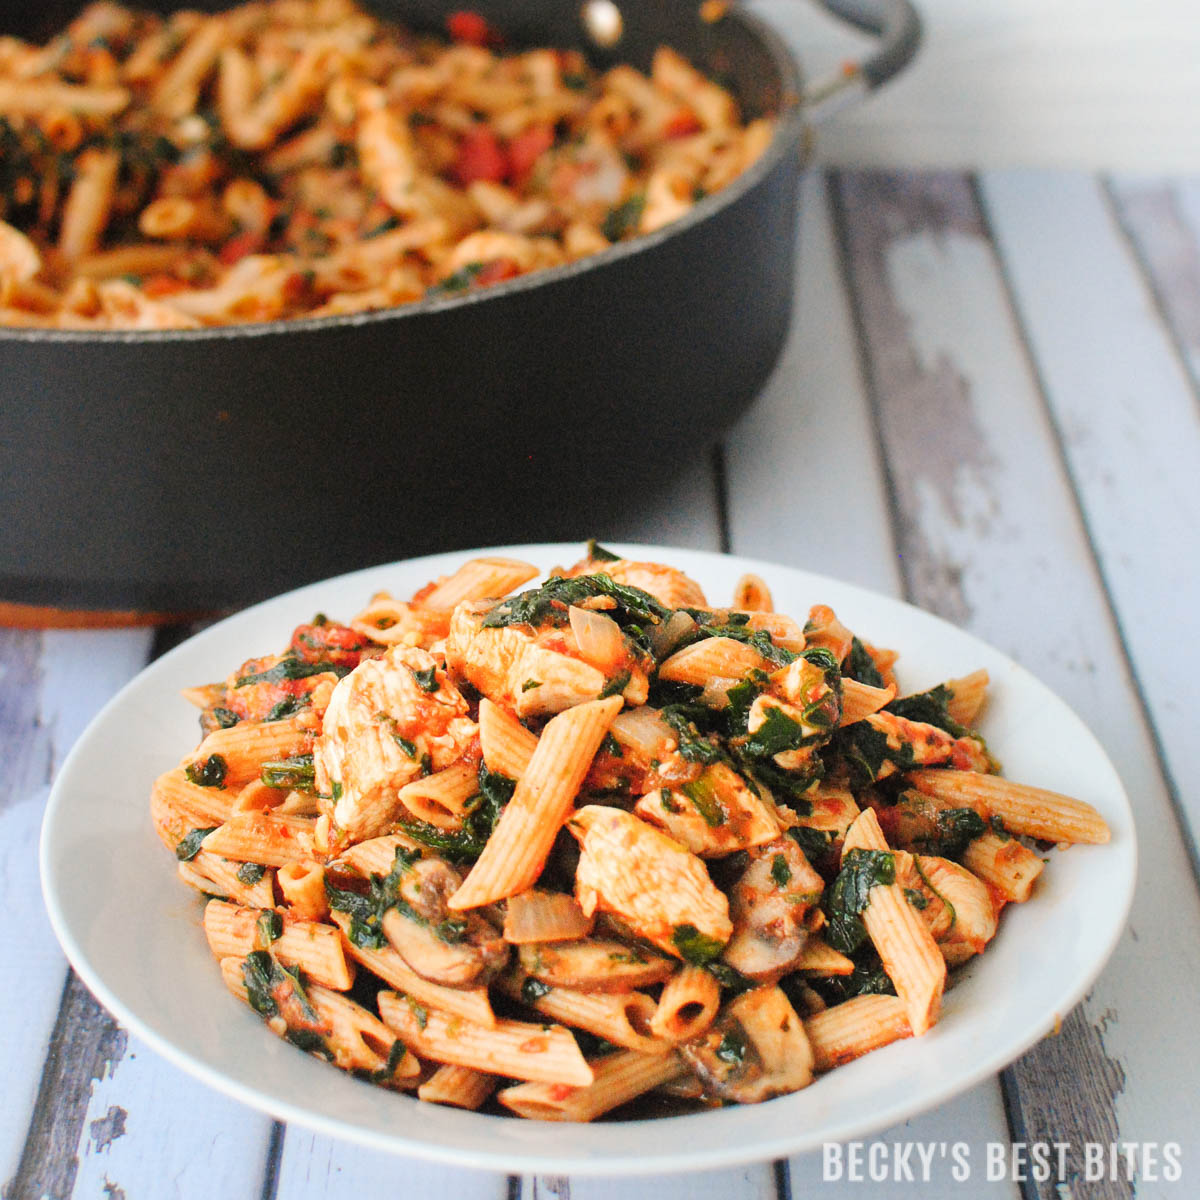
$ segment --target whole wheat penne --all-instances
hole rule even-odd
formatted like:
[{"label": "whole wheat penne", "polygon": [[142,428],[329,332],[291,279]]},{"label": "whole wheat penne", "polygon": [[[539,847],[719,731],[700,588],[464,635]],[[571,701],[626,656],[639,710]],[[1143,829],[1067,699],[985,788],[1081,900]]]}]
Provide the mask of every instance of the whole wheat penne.
[{"label": "whole wheat penne", "polygon": [[[871,887],[867,906],[862,915],[863,922],[899,995],[904,1001],[912,1033],[918,1036],[926,1032],[938,1018],[946,975],[945,963],[927,927],[908,901],[899,885],[878,883]],[[855,849],[888,851],[888,847],[873,810],[868,808],[863,811],[846,833],[842,856]]]},{"label": "whole wheat penne", "polygon": [[986,669],[980,669],[965,676],[946,681],[945,687],[949,694],[946,711],[953,720],[964,726],[974,727],[986,701],[989,675]]},{"label": "whole wheat penne", "polygon": [[[116,152],[91,147],[78,155],[75,161],[75,175],[62,214],[58,245],[61,253],[69,261],[95,250],[107,224],[115,195],[120,158]],[[0,110],[3,106],[2,98],[3,88],[0,80]]]},{"label": "whole wheat penne", "polygon": [[897,995],[862,995],[829,1007],[807,1018],[804,1024],[814,1055],[814,1069],[819,1072],[827,1071],[897,1040],[912,1036],[905,1004]]},{"label": "whole wheat penne", "polygon": [[569,1031],[561,1026],[545,1026],[498,1018],[491,1028],[433,1009],[427,1010],[411,997],[385,990],[377,995],[381,1017],[419,1057],[441,1063],[448,1063],[519,1079],[580,1086],[593,1082],[594,1075]]},{"label": "whole wheat penne", "polygon": [[734,588],[733,607],[739,610],[771,613],[774,608],[771,593],[764,580],[756,574],[746,573],[739,578]]},{"label": "whole wheat penne", "polygon": [[387,875],[394,863],[397,849],[409,851],[421,850],[420,844],[404,834],[392,833],[369,839],[349,846],[342,850],[333,865],[345,865],[367,878],[374,874]]},{"label": "whole wheat penne", "polygon": [[1090,805],[1080,800],[1044,789],[1017,783],[992,775],[948,769],[928,769],[908,772],[907,779],[918,789],[936,798],[972,807],[986,820],[996,815],[1010,832],[1054,842],[1105,843],[1111,838],[1109,828],[1099,813]]},{"label": "whole wheat penne", "polygon": [[313,744],[313,720],[310,713],[282,720],[267,722],[243,721],[227,728],[216,729],[206,736],[188,762],[202,762],[210,756],[217,755],[224,761],[226,769],[224,781],[226,787],[239,787],[259,777],[263,764],[299,755],[311,753]]},{"label": "whole wheat penne", "polygon": [[527,768],[474,867],[448,904],[459,911],[481,906],[528,889],[536,879],[613,717],[623,704],[620,696],[584,703],[555,716],[547,723]]},{"label": "whole wheat penne", "polygon": [[633,991],[616,993],[585,992],[561,987],[530,987],[538,981],[519,972],[504,977],[499,985],[508,995],[529,1007],[568,1026],[586,1030],[614,1044],[645,1053],[665,1053],[671,1046],[652,1031],[650,1027],[656,1002],[644,992]]},{"label": "whole wheat penne", "polygon": [[271,811],[238,813],[207,835],[202,844],[203,849],[240,861],[260,863],[269,866],[280,867],[288,863],[312,861],[314,857],[314,822],[311,818],[298,817]]},{"label": "whole wheat penne", "polygon": [[669,1042],[687,1041],[702,1034],[714,1020],[720,1004],[720,987],[714,975],[703,967],[686,964],[665,984],[650,1023],[650,1029],[654,1035]]},{"label": "whole wheat penne", "polygon": [[537,576],[540,572],[538,568],[520,560],[497,557],[481,557],[469,560],[449,577],[438,582],[432,590],[423,597],[423,603],[433,609],[452,609],[464,601],[499,598],[507,595],[515,588]]},{"label": "whole wheat penne", "polygon": [[[304,988],[305,1000],[318,1020],[299,1026],[300,1031],[316,1035],[320,1048],[314,1047],[315,1052],[328,1054],[336,1065],[347,1070],[359,1070],[376,1075],[381,1083],[403,1084],[404,1080],[414,1078],[420,1070],[416,1057],[406,1051],[397,1057],[393,1049],[398,1039],[394,1031],[363,1007],[339,993],[315,984]],[[228,989],[247,1004],[250,1000],[245,975],[246,958],[230,956],[220,960],[222,977]],[[296,1031],[283,1015],[286,1005],[280,1005],[280,1013],[267,1019],[268,1027],[282,1037]]]},{"label": "whole wheat penne", "polygon": [[272,910],[248,908],[218,900],[211,900],[205,909],[204,927],[211,951],[219,959],[231,956],[243,957],[254,950],[268,949],[284,964],[301,967],[306,978],[335,990],[347,990],[354,982],[354,966],[346,960],[340,931],[333,926],[310,921],[270,919],[279,915]]},{"label": "whole wheat penne", "polygon": [[351,940],[351,917],[347,914],[333,909],[329,917],[344,935],[346,954],[385,982],[404,992],[421,1004],[444,1011],[486,1028],[493,1028],[496,1020],[486,987],[453,988],[424,979],[410,968],[399,953],[389,945],[378,949],[357,944]]},{"label": "whole wheat penne", "polygon": [[539,739],[505,709],[484,697],[479,704],[479,733],[483,758],[489,770],[494,771],[513,779],[520,779],[524,774]]},{"label": "whole wheat penne", "polygon": [[232,810],[234,795],[231,791],[190,783],[182,769],[176,768],[159,776],[153,786],[151,796],[151,813],[156,830],[164,844],[173,851],[193,829],[216,827],[227,820]]},{"label": "whole wheat penne", "polygon": [[1037,879],[1046,865],[1039,856],[1012,836],[989,831],[969,842],[962,856],[963,865],[1007,901],[1023,902],[1029,899]]},{"label": "whole wheat penne", "polygon": [[398,796],[403,805],[417,818],[442,828],[452,829],[461,827],[468,801],[479,793],[477,768],[470,762],[455,763],[441,771],[410,782],[399,789]]},{"label": "whole wheat penne", "polygon": [[55,109],[96,117],[112,116],[127,108],[133,96],[127,88],[116,86],[88,86],[38,80],[21,80],[0,78],[0,110],[9,115],[35,117]]},{"label": "whole wheat penne", "polygon": [[751,671],[770,668],[771,664],[751,646],[744,642],[725,637],[708,637],[695,642],[675,652],[659,666],[659,678],[669,682],[705,686],[714,678],[739,680]]},{"label": "whole wheat penne", "polygon": [[501,1082],[497,1076],[465,1067],[450,1065],[441,1065],[432,1076],[418,1087],[417,1094],[421,1100],[475,1111],[484,1104]]},{"label": "whole wheat penne", "polygon": [[211,17],[198,23],[181,51],[158,79],[150,94],[149,101],[152,107],[165,116],[175,118],[181,117],[195,110],[199,88],[216,64],[219,55],[228,38],[227,25],[218,17]]},{"label": "whole wheat penne", "polygon": [[528,1083],[505,1088],[497,1094],[500,1102],[520,1116],[542,1120],[589,1121],[659,1086],[686,1075],[687,1069],[673,1052],[648,1056],[633,1050],[624,1050],[593,1060],[591,1064],[594,1080],[592,1084],[570,1088],[541,1083]]},{"label": "whole wheat penne", "polygon": [[328,915],[329,909],[325,887],[325,871],[322,865],[314,861],[304,862],[289,862],[278,869],[276,876],[284,901],[289,907],[293,916],[299,919],[313,921],[323,921]]},{"label": "whole wheat penne", "polygon": [[[237,904],[260,909],[272,907],[275,903],[274,879],[275,871],[260,864],[232,861],[201,848],[190,861],[180,863],[180,875],[199,890],[211,894],[222,893]],[[189,868],[187,875],[181,868]]]},{"label": "whole wheat penne", "polygon": [[840,725],[850,725],[880,710],[895,697],[896,691],[895,687],[879,688],[864,684],[849,678],[842,678],[842,713],[839,721]]}]

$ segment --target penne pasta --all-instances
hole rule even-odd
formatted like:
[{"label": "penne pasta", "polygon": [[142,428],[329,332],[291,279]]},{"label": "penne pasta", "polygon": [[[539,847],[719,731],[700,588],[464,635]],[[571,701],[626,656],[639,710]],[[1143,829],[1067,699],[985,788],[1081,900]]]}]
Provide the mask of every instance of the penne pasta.
[{"label": "penne pasta", "polygon": [[378,996],[379,1011],[385,1023],[422,1059],[472,1068],[484,1072],[526,1080],[580,1086],[592,1083],[594,1075],[569,1031],[561,1026],[545,1026],[499,1018],[492,1027],[477,1025],[461,1016],[450,1017],[438,1010],[424,1008],[411,997],[384,990]]},{"label": "penne pasta", "polygon": [[1054,842],[1105,843],[1111,836],[1107,824],[1094,808],[1082,801],[1047,790],[1011,782],[993,775],[947,769],[912,771],[906,777],[915,787],[938,800],[966,805],[975,809],[986,821],[997,816],[1009,832]]},{"label": "penne pasta", "polygon": [[459,910],[471,909],[526,890],[536,879],[604,735],[622,702],[618,696],[579,705],[554,717],[545,728],[527,768],[486,847],[460,889],[450,900],[450,907]]},{"label": "penne pasta", "polygon": [[[894,651],[877,651],[818,604],[805,627],[774,611],[762,580],[742,581],[732,610],[707,611],[700,586],[669,566],[617,559],[592,542],[584,560],[503,601],[497,595],[527,583],[536,568],[510,559],[477,558],[401,603],[382,593],[348,626],[321,616],[295,630],[286,652],[249,660],[221,681],[186,690],[206,734],[197,749],[153,784],[150,817],[186,885],[206,895],[203,931],[229,989],[252,1006],[276,1034],[370,1081],[440,1104],[549,1120],[595,1120],[645,1093],[705,1104],[756,1103],[809,1086],[815,1076],[899,1039],[924,1034],[939,1017],[949,972],[990,947],[1006,903],[1029,899],[1046,862],[1014,835],[1101,840],[1108,828],[1086,803],[998,778],[981,737],[949,731],[978,713],[988,680],[978,671],[895,705]],[[383,99],[345,84],[330,100],[348,125]],[[430,104],[442,104],[443,83],[408,65],[396,70]],[[478,75],[475,103],[500,103],[473,49],[462,68]],[[549,697],[521,706],[519,681],[535,669]],[[18,234],[6,245],[16,273],[39,268]],[[508,204],[514,185],[475,188],[486,207]],[[350,54],[365,27],[347,26],[326,48]],[[273,90],[250,61],[255,107]],[[618,77],[617,93],[644,98],[638,76]],[[401,146],[431,154],[418,123]],[[380,175],[404,166],[378,146]],[[530,71],[559,72],[558,59],[534,59]],[[322,143],[307,131],[296,136],[314,154]],[[466,107],[450,120],[475,125]]]}]

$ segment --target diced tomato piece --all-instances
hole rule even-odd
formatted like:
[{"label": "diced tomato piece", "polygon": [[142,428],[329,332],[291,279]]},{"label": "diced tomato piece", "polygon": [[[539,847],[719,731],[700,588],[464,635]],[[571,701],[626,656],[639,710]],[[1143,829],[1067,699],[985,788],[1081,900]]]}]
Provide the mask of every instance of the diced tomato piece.
[{"label": "diced tomato piece", "polygon": [[183,281],[172,275],[160,273],[149,277],[142,283],[142,290],[145,295],[154,298],[167,296],[185,290],[187,286]]},{"label": "diced tomato piece", "polygon": [[460,143],[456,159],[450,170],[451,176],[461,185],[465,186],[477,180],[500,182],[506,177],[508,161],[499,141],[491,130],[481,125],[471,128]]},{"label": "diced tomato piece", "polygon": [[553,146],[555,139],[553,128],[546,124],[535,124],[509,141],[507,147],[508,169],[509,176],[512,181],[518,183],[524,180],[530,173],[541,155]]},{"label": "diced tomato piece", "polygon": [[330,622],[323,624],[302,624],[295,629],[288,649],[306,662],[328,662],[353,668],[359,664],[362,656],[361,652],[372,644],[369,639],[350,627],[336,623]]},{"label": "diced tomato piece", "polygon": [[667,122],[663,130],[664,136],[670,139],[689,136],[698,132],[702,129],[702,125],[692,110],[688,108],[680,108]]},{"label": "diced tomato piece", "polygon": [[226,265],[231,265],[239,261],[243,258],[260,250],[264,243],[263,235],[259,232],[251,231],[246,231],[235,235],[223,244],[218,254],[220,262]]},{"label": "diced tomato piece", "polygon": [[454,41],[483,46],[495,41],[496,37],[485,18],[477,12],[466,10],[461,10],[450,14],[446,20],[446,27],[449,35]]},{"label": "diced tomato piece", "polygon": [[485,286],[521,275],[519,264],[509,258],[501,258],[485,264],[476,275],[474,281],[474,286]]}]

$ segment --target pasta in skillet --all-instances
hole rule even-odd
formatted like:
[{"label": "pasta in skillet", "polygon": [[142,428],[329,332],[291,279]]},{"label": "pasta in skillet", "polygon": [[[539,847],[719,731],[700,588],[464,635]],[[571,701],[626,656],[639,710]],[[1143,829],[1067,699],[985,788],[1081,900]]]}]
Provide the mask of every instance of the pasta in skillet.
[{"label": "pasta in skillet", "polygon": [[439,1103],[553,1120],[592,1120],[643,1096],[691,1104],[756,1103],[809,1086],[818,1075],[898,1039],[922,1035],[937,1021],[949,970],[986,950],[1005,905],[1029,900],[1044,863],[1029,841],[1106,842],[1110,832],[1098,813],[1082,801],[1004,779],[974,726],[987,695],[982,671],[916,694],[900,692],[894,652],[869,645],[820,604],[801,622],[773,610],[766,582],[745,576],[730,608],[713,607],[696,582],[669,565],[622,560],[590,542],[585,559],[529,588],[539,569],[511,559],[477,558],[404,600],[380,593],[347,625],[320,616],[296,629],[285,652],[246,661],[224,681],[190,689],[205,734],[197,749],[154,784],[151,815],[185,882],[207,895],[204,932],[227,985],[281,1037],[377,1084]]},{"label": "pasta in skillet", "polygon": [[346,0],[264,0],[210,15],[188,10],[162,17],[98,0],[44,47],[0,37],[0,324],[80,328],[180,328],[361,312],[466,291],[594,254],[619,240],[658,229],[726,185],[755,160],[771,139],[770,119],[743,121],[733,97],[667,46],[658,49],[648,76],[624,64],[599,73],[577,52],[541,48],[508,53],[498,33],[471,11],[448,18],[449,43],[376,20]]}]

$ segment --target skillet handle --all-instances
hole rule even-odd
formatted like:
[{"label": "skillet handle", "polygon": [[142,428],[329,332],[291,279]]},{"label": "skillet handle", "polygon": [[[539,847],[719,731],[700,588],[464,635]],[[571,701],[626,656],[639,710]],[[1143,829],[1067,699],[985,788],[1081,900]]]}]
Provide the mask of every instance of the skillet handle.
[{"label": "skillet handle", "polygon": [[815,82],[807,89],[805,102],[810,120],[820,121],[858,101],[897,75],[914,58],[922,38],[922,21],[909,0],[817,0],[818,4],[833,16],[881,39],[881,44],[872,55],[863,61],[846,63],[837,71]]}]

